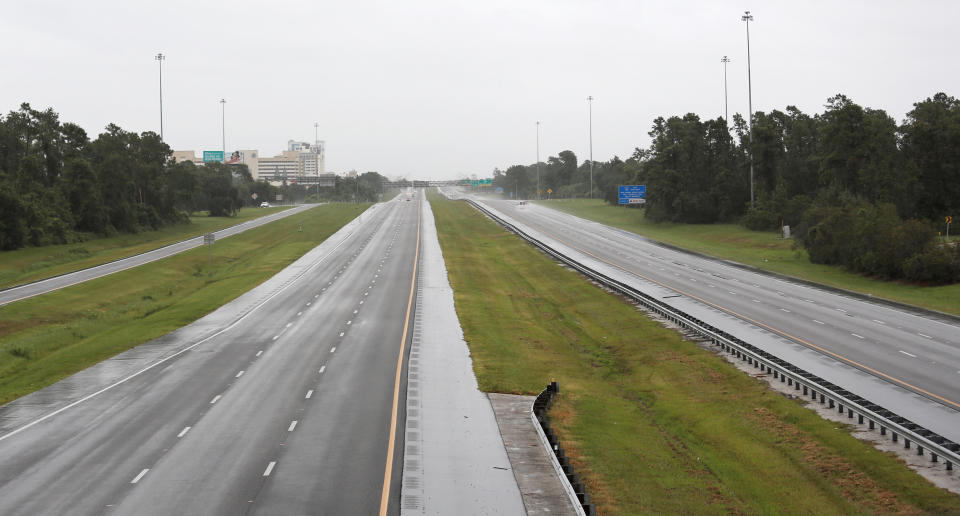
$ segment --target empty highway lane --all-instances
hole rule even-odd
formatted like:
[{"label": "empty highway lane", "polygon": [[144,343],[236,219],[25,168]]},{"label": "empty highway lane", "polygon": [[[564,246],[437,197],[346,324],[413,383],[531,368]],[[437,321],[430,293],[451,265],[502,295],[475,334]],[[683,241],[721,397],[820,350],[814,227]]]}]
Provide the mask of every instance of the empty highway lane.
[{"label": "empty highway lane", "polygon": [[[0,505],[0,515],[85,514],[378,514],[386,501],[389,514],[398,514],[400,470],[392,466],[403,443],[390,428],[403,428],[404,385],[397,380],[407,339],[419,247],[419,202],[391,202],[375,206],[276,277],[199,322],[123,354],[94,368],[87,383],[69,379],[0,408]],[[151,361],[106,381],[101,378],[147,352],[156,354]]]}]

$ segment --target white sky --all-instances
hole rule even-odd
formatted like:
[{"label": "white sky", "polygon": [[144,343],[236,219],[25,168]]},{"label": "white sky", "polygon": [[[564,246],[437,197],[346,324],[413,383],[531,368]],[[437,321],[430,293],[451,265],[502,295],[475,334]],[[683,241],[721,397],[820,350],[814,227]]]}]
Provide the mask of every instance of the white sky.
[{"label": "white sky", "polygon": [[488,177],[493,168],[536,161],[536,120],[541,121],[541,160],[569,148],[582,160],[589,156],[587,96],[592,94],[594,159],[629,156],[634,147],[649,145],[648,131],[654,118],[695,112],[705,119],[723,115],[723,54],[730,57],[728,81],[730,113],[747,111],[746,35],[741,13],[749,8],[756,19],[750,24],[754,110],[770,111],[792,104],[809,114],[818,113],[829,96],[842,92],[861,105],[885,110],[899,122],[914,104],[940,91],[957,96],[960,1],[602,1],[546,0],[271,1],[3,0],[0,18],[0,111],[7,113],[27,101],[36,109],[54,108],[64,121],[79,123],[94,138],[111,121],[129,131],[159,130],[158,65],[153,55],[163,52],[164,139],[176,150],[219,150],[221,146],[221,97],[226,99],[226,149],[259,149],[264,156],[280,153],[288,139],[313,141],[315,121],[327,146],[327,171],[367,170],[414,179],[460,178],[469,173]]}]

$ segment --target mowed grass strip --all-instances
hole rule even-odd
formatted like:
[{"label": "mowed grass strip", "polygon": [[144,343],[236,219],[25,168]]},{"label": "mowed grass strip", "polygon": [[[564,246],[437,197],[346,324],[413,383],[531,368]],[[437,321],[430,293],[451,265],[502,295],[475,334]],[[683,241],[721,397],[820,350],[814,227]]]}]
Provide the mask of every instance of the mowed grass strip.
[{"label": "mowed grass strip", "polygon": [[44,387],[98,362],[190,323],[261,283],[320,243],[367,208],[369,204],[330,204],[312,209],[218,241],[211,247],[203,246],[172,257],[50,293],[0,307],[0,403],[4,403]]},{"label": "mowed grass strip", "polygon": [[7,288],[99,265],[145,252],[207,233],[216,231],[276,212],[286,210],[290,207],[262,208],[248,208],[240,209],[239,214],[233,217],[213,217],[198,215],[190,218],[190,223],[165,227],[160,230],[93,239],[78,243],[26,248],[10,251],[0,251],[0,289]]},{"label": "mowed grass strip", "polygon": [[435,194],[430,197],[460,319],[480,386],[483,391],[534,394],[555,378],[562,392],[551,414],[565,447],[604,514],[874,514],[960,511],[960,498],[927,482],[896,459],[851,437],[848,427],[825,421],[796,401],[786,399],[724,361],[651,320],[625,300],[596,287],[581,276],[561,266],[478,213],[466,203],[443,200]]},{"label": "mowed grass strip", "polygon": [[651,239],[696,252],[770,271],[823,284],[955,315],[960,315],[960,284],[940,286],[921,286],[904,282],[879,280],[846,271],[841,267],[811,263],[805,250],[801,248],[794,249],[794,240],[784,240],[774,232],[753,231],[734,224],[691,224],[653,223],[644,218],[645,211],[609,205],[600,200],[578,199],[540,201],[545,206],[645,236]]}]

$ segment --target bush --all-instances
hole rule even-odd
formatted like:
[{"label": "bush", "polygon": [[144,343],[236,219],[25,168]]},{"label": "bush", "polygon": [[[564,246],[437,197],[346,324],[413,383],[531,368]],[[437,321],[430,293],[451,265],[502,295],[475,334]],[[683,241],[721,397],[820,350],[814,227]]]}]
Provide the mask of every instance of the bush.
[{"label": "bush", "polygon": [[906,279],[923,283],[946,284],[960,282],[960,247],[945,245],[940,245],[931,248],[921,254],[914,255],[903,263],[903,272]]}]

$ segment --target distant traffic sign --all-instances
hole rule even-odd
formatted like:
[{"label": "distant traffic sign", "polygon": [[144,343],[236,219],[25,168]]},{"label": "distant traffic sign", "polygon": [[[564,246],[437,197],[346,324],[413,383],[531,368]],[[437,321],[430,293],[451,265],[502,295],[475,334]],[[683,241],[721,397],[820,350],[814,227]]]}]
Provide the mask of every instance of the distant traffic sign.
[{"label": "distant traffic sign", "polygon": [[645,204],[646,200],[646,185],[620,185],[618,189],[618,204]]},{"label": "distant traffic sign", "polygon": [[224,151],[203,151],[203,163],[214,162],[224,162]]}]

